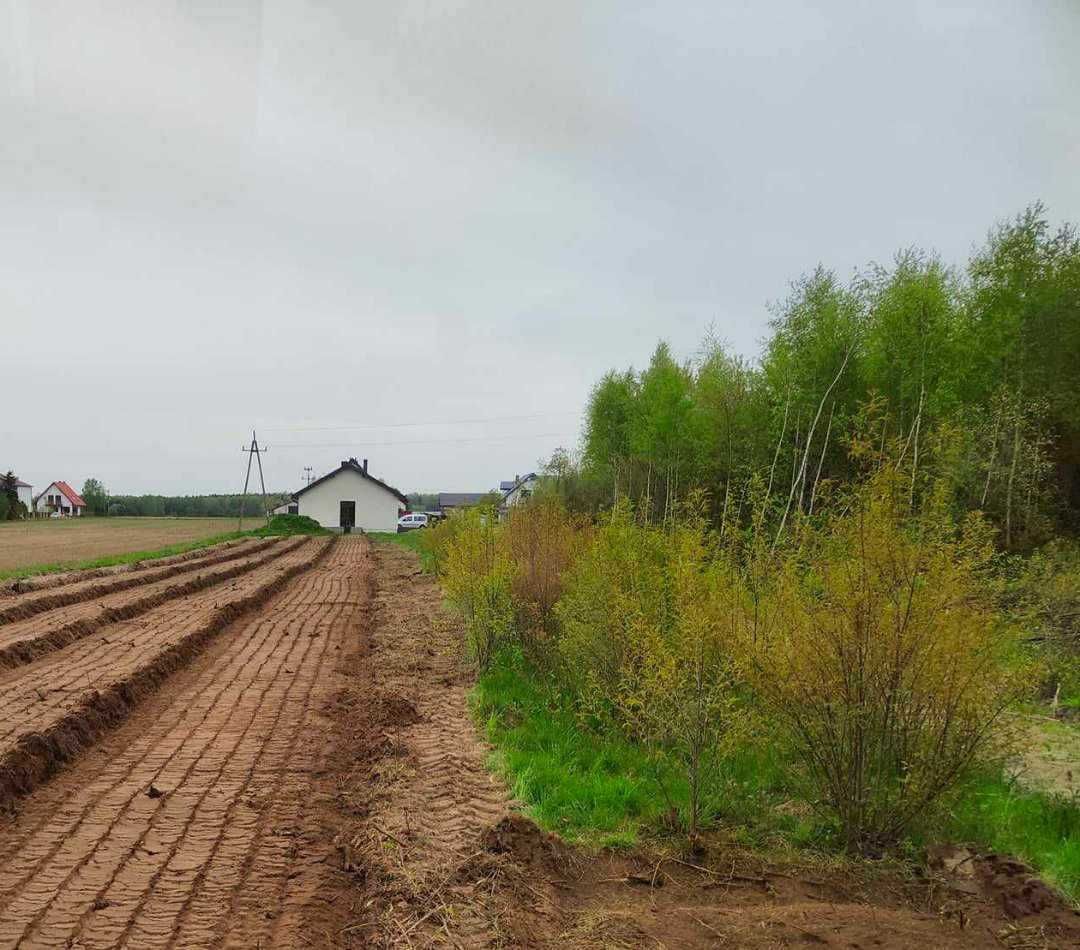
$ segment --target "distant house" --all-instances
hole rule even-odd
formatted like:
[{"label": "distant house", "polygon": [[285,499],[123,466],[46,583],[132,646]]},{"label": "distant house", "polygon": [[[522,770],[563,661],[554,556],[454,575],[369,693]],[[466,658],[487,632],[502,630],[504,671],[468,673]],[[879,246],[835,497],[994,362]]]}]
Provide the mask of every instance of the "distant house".
[{"label": "distant house", "polygon": [[296,501],[290,499],[277,506],[272,509],[272,514],[299,514],[299,507]]},{"label": "distant house", "polygon": [[[33,512],[33,505],[32,486],[16,477],[16,488],[18,501],[22,502],[25,505],[27,513]],[[4,473],[8,470],[0,468],[0,474]]]},{"label": "distant house", "polygon": [[33,499],[33,511],[38,514],[50,515],[57,513],[67,517],[81,517],[86,507],[85,501],[64,481],[55,481]]},{"label": "distant house", "polygon": [[438,508],[440,513],[445,516],[456,510],[475,506],[490,496],[490,492],[471,493],[467,492],[440,492],[438,498]]},{"label": "distant house", "polygon": [[287,513],[311,517],[324,527],[346,531],[357,529],[364,531],[396,532],[397,520],[408,504],[406,495],[368,473],[368,459],[361,463],[355,457],[343,461],[337,469],[312,482],[293,495],[291,503],[285,505]]},{"label": "distant house", "polygon": [[515,476],[514,481],[504,481],[500,483],[500,490],[502,494],[502,499],[500,507],[503,511],[527,500],[535,491],[539,481],[538,474],[534,472],[523,476]]}]

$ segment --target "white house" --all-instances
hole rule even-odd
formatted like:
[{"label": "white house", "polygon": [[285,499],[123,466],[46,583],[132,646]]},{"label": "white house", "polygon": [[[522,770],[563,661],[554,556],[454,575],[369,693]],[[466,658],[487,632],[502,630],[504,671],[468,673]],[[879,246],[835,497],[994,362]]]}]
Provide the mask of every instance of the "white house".
[{"label": "white house", "polygon": [[297,514],[313,518],[326,528],[344,530],[357,529],[365,531],[396,532],[398,518],[407,508],[408,500],[401,492],[369,474],[367,459],[360,463],[355,457],[342,461],[339,468],[312,482],[292,496]]},{"label": "white house", "polygon": [[29,484],[17,479],[16,486],[18,500],[24,504],[29,515],[33,510],[33,505],[32,486]]},{"label": "white house", "polygon": [[536,490],[539,480],[538,474],[534,472],[523,476],[515,476],[514,481],[504,481],[500,483],[500,489],[502,496],[501,508],[505,510],[528,499]]},{"label": "white house", "polygon": [[33,500],[33,509],[34,513],[50,515],[58,511],[61,515],[77,517],[82,515],[86,506],[85,502],[65,481],[56,481],[51,484]]}]

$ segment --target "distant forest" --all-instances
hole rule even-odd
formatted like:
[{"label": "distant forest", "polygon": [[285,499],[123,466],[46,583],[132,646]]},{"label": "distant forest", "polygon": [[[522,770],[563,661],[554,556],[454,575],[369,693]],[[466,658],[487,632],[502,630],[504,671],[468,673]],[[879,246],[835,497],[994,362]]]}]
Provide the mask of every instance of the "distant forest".
[{"label": "distant forest", "polygon": [[[238,494],[213,494],[188,496],[134,495],[108,495],[107,513],[112,516],[165,516],[188,517],[239,517],[242,496]],[[262,497],[249,494],[243,506],[245,515],[257,516],[262,514]],[[272,507],[280,504],[289,496],[282,491],[267,494],[267,503]]]}]

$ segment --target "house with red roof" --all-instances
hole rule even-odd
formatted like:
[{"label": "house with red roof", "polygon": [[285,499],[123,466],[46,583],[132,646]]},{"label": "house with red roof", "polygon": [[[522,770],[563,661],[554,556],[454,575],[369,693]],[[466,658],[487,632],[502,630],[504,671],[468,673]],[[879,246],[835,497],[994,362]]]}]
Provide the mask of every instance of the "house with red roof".
[{"label": "house with red roof", "polygon": [[81,517],[87,504],[65,481],[54,481],[45,490],[34,498],[34,512],[38,514],[52,515],[57,513],[61,516],[72,517]]}]

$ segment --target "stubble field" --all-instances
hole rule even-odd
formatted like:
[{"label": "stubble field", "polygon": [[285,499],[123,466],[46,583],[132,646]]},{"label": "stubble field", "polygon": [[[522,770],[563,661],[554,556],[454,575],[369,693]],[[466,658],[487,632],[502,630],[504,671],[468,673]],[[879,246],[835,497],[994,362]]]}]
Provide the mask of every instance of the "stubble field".
[{"label": "stubble field", "polygon": [[[87,518],[73,519],[44,519],[0,523],[0,576],[38,565],[61,565],[72,567],[95,559],[145,551],[155,551],[169,546],[197,541],[237,530],[237,518],[173,518],[155,517]],[[262,518],[246,518],[243,527],[248,530],[262,524]]]}]

